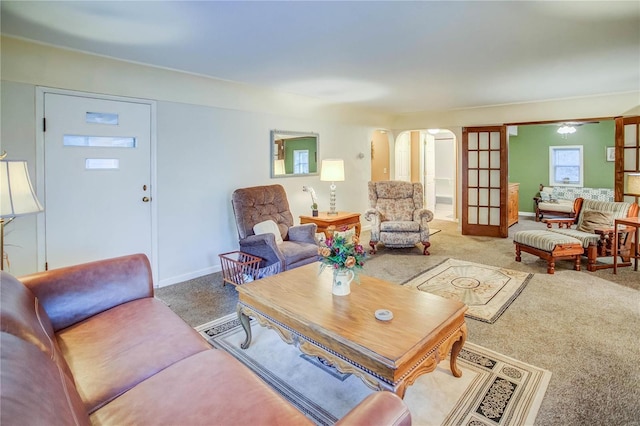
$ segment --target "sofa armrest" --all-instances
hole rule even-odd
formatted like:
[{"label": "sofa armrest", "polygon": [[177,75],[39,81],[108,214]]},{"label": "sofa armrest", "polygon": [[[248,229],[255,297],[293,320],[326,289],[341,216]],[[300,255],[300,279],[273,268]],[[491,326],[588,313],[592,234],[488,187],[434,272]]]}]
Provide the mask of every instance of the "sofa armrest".
[{"label": "sofa armrest", "polygon": [[315,236],[317,229],[317,225],[313,223],[309,223],[300,225],[292,226],[288,229],[288,239],[291,241],[301,242],[305,242],[313,244],[317,244]]},{"label": "sofa armrest", "polygon": [[399,398],[396,394],[386,391],[372,393],[336,423],[336,426],[353,425],[383,425],[406,426],[411,425],[411,415],[408,408],[401,398]]},{"label": "sofa armrest", "polygon": [[55,331],[65,328],[121,304],[134,300],[153,296],[153,280],[149,262],[145,254],[135,254],[51,270],[25,276],[19,278],[37,297],[50,318]]},{"label": "sofa armrest", "polygon": [[426,209],[418,209],[414,211],[413,215],[413,219],[421,224],[421,226],[429,226],[425,224],[431,221],[432,220],[434,216],[432,212],[430,210]]}]

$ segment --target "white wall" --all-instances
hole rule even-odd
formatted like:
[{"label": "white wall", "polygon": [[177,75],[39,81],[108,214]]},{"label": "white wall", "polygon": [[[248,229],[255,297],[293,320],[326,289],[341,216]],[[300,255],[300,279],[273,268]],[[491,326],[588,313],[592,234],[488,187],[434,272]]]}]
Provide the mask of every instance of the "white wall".
[{"label": "white wall", "polygon": [[[310,196],[302,191],[303,184],[316,188],[323,209],[328,205],[328,183],[318,181],[320,177],[269,179],[269,130],[274,129],[316,132],[320,134],[320,158],[338,157],[345,159],[346,181],[337,184],[337,209],[364,212],[367,206],[367,182],[370,176],[370,142],[374,129],[396,129],[389,132],[391,141],[404,130],[443,128],[452,130],[460,142],[462,126],[548,119],[559,119],[621,115],[638,109],[638,93],[575,100],[409,115],[394,118],[377,112],[327,104],[319,100],[132,63],[60,49],[6,37],[1,37],[1,148],[8,152],[10,159],[28,160],[32,179],[37,182],[35,163],[36,118],[35,113],[35,87],[40,86],[157,100],[157,184],[155,201],[158,205],[159,274],[155,281],[165,285],[219,269],[217,254],[237,248],[237,236],[230,203],[231,192],[238,187],[277,183],[284,184],[294,217],[309,211]],[[6,243],[11,251],[11,272],[20,275],[42,269],[37,263],[36,217],[21,217],[9,225]],[[356,158],[359,152],[365,153],[365,160]],[[395,159],[391,150],[391,168]]]},{"label": "white wall", "polygon": [[[313,186],[318,194],[321,209],[328,209],[329,183],[320,182],[318,176],[270,179],[270,129],[318,132],[320,141],[319,158],[339,157],[345,159],[346,181],[337,183],[337,207],[341,210],[364,212],[367,206],[367,182],[370,176],[370,140],[374,129],[388,126],[389,121],[379,114],[323,104],[315,100],[159,69],[3,38],[2,42],[1,119],[1,149],[7,150],[9,159],[28,160],[32,179],[36,183],[36,123],[35,93],[37,85],[97,93],[152,99],[157,101],[157,185],[154,199],[158,210],[158,257],[159,269],[156,283],[166,285],[220,269],[217,254],[237,249],[237,234],[230,201],[233,190],[240,187],[279,183],[285,187],[294,217],[309,213],[310,195],[302,191],[303,184]],[[36,217],[18,217],[8,228],[6,243],[11,261],[11,272],[18,275],[34,272],[43,267],[37,264]],[[356,158],[359,152],[365,153],[365,159]]]}]

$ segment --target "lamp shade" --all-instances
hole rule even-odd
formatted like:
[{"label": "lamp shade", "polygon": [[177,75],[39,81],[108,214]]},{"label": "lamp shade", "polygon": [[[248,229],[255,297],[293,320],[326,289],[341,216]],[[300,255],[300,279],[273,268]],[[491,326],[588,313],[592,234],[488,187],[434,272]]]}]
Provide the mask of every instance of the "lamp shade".
[{"label": "lamp shade", "polygon": [[41,212],[43,208],[37,198],[34,191],[29,177],[27,163],[26,161],[14,161],[2,160],[0,163],[0,217],[3,218],[13,217]]},{"label": "lamp shade", "polygon": [[627,193],[631,194],[632,195],[640,196],[640,173],[631,173],[627,175]]},{"label": "lamp shade", "polygon": [[343,181],[345,180],[344,167],[344,163],[342,159],[326,159],[322,160],[320,181],[330,181],[332,182]]}]

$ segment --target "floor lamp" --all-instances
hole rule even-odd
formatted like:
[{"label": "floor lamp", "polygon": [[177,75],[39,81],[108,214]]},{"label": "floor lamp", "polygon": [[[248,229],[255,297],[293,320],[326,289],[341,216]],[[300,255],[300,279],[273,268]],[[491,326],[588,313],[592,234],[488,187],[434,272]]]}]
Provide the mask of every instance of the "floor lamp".
[{"label": "floor lamp", "polygon": [[335,192],[336,188],[335,181],[345,181],[344,170],[344,163],[342,159],[327,159],[322,161],[320,181],[328,181],[332,182],[330,188],[330,209],[328,213],[330,215],[338,215],[335,206],[336,197]]},{"label": "floor lamp", "polygon": [[[4,229],[5,225],[11,222],[15,217],[42,212],[43,208],[37,199],[30,180],[26,161],[5,160],[1,159],[0,162],[0,270],[4,270]],[[5,153],[0,158],[6,157]]]}]

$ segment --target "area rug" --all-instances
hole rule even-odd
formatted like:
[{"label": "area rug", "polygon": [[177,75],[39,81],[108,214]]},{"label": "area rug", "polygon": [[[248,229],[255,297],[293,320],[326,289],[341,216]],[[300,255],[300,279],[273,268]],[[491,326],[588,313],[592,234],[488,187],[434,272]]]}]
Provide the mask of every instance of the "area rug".
[{"label": "area rug", "polygon": [[[411,412],[414,425],[449,425],[460,424],[513,426],[533,424],[551,376],[550,372],[521,362],[467,342],[460,354],[457,365],[462,369],[462,377],[456,378],[450,373],[448,360],[442,361],[434,372],[419,377],[414,384],[408,387],[404,399]],[[268,384],[318,425],[332,425],[372,392],[360,379],[352,375],[340,373],[316,359],[303,355],[296,347],[285,344],[275,331],[261,326],[252,320],[252,342],[248,350],[242,350],[239,345],[245,340],[245,334],[235,313],[195,328],[214,346],[227,351],[251,369]]]},{"label": "area rug", "polygon": [[521,292],[533,276],[533,274],[454,259],[448,259],[410,279],[402,284],[419,290],[447,298],[461,301],[469,306],[466,316],[473,319],[489,323],[495,322]]}]

